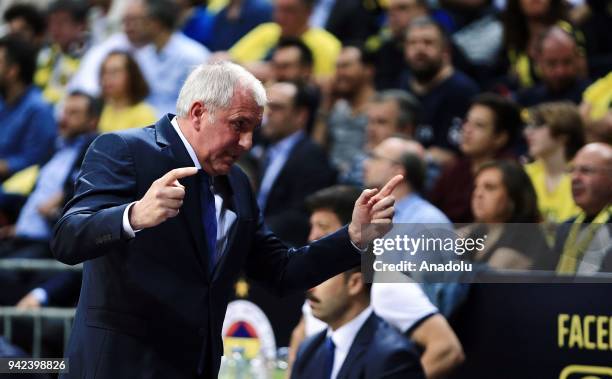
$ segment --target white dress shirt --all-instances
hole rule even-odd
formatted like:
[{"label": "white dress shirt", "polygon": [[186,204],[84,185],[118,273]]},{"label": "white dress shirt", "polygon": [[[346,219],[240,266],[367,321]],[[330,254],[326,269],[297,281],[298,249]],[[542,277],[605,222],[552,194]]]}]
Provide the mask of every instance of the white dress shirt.
[{"label": "white dress shirt", "polygon": [[[224,206],[223,194],[219,189],[214,187],[214,177],[212,177],[213,181],[213,191],[215,199],[215,204],[217,224],[217,237],[215,262],[219,262],[219,255],[224,251],[227,246],[229,236],[229,232],[231,227],[237,219],[236,213]],[[199,169],[203,169],[198,161],[194,150],[185,137],[180,129],[176,116],[171,121],[171,123],[184,145],[195,166]],[[129,238],[135,238],[135,232],[129,222],[129,211],[135,202],[133,202],[125,209],[123,216],[123,230]]]},{"label": "white dress shirt", "polygon": [[367,320],[373,312],[372,308],[369,306],[362,311],[359,315],[344,325],[334,331],[328,328],[327,336],[331,338],[335,346],[334,359],[332,371],[331,375],[331,379],[335,379],[337,376],[345,360],[357,334]]}]

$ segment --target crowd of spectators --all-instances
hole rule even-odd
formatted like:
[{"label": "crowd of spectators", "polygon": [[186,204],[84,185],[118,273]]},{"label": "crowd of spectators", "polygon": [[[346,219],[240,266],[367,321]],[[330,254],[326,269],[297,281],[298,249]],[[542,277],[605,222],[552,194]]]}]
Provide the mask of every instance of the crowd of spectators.
[{"label": "crowd of spectators", "polygon": [[[468,260],[496,269],[544,269],[570,275],[612,271],[612,252],[610,223],[612,198],[612,42],[608,28],[612,20],[612,0],[210,0],[58,0],[38,2],[14,0],[0,4],[0,258],[52,258],[48,245],[53,225],[71,194],[73,181],[89,144],[97,134],[150,125],[168,113],[175,113],[178,93],[191,68],[200,63],[229,59],[246,67],[267,86],[269,102],[250,151],[239,163],[251,179],[265,221],[288,245],[306,244],[313,223],[305,200],[314,193],[335,184],[378,188],[396,174],[404,174],[404,182],[396,188],[396,223],[464,224],[457,233],[472,236],[490,236],[484,250]],[[79,275],[24,275],[3,271],[0,275],[0,303],[28,308],[77,302]],[[542,226],[525,230],[507,227],[514,222]],[[433,309],[444,307],[425,288],[415,290],[429,294]],[[439,369],[422,360],[428,374]]]}]

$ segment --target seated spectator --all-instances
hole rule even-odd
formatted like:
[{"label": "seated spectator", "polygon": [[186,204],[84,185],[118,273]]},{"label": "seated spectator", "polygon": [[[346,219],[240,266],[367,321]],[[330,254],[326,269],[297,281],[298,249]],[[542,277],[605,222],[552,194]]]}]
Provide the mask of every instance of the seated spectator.
[{"label": "seated spectator", "polygon": [[387,10],[387,21],[388,27],[383,29],[379,35],[368,40],[366,47],[372,51],[375,56],[375,65],[376,69],[375,80],[375,85],[378,90],[393,88],[399,88],[404,67],[404,42],[406,29],[412,20],[429,15],[428,8],[425,0],[389,0]]},{"label": "seated spectator", "polygon": [[474,262],[485,263],[490,267],[496,269],[520,269],[525,270],[533,267],[539,256],[547,254],[547,246],[542,232],[537,224],[540,219],[537,207],[537,200],[535,192],[528,176],[517,163],[509,161],[494,161],[482,164],[475,174],[475,183],[471,201],[471,205],[476,223],[460,230],[460,234],[467,235],[471,238],[484,238],[484,248],[476,252],[465,256],[465,258]]},{"label": "seated spectator", "polygon": [[361,153],[365,142],[365,130],[367,122],[365,111],[368,103],[375,93],[373,82],[374,69],[369,55],[359,48],[354,46],[346,46],[342,50],[336,63],[336,72],[331,82],[330,88],[324,89],[320,109],[313,133],[313,138],[328,149],[332,163],[339,172],[341,178],[347,174],[353,159],[357,154]]},{"label": "seated spectator", "polygon": [[43,90],[43,94],[46,100],[54,104],[63,99],[67,85],[73,75],[77,72],[82,57],[89,47],[86,31],[87,27],[87,5],[81,1],[73,0],[57,0],[50,5],[47,11],[48,32],[50,39],[50,45],[42,49],[38,55],[37,69],[34,79],[35,83]]},{"label": "seated spectator", "polygon": [[24,40],[33,45],[38,47],[42,45],[45,36],[46,24],[45,18],[37,8],[30,4],[18,4],[13,5],[5,11],[3,18],[8,26],[8,34],[14,34],[18,35]]},{"label": "seated spectator", "polygon": [[[132,0],[126,6],[122,20],[123,32],[113,35],[100,44],[92,47],[85,55],[77,73],[73,76],[68,85],[68,91],[81,91],[97,97],[101,95],[100,82],[100,71],[102,63],[110,52],[118,50],[129,52],[138,59],[138,52],[151,41],[147,25],[147,11],[145,0]],[[138,62],[141,65],[145,62]]]},{"label": "seated spectator", "polygon": [[275,234],[289,245],[300,246],[306,242],[308,226],[308,214],[303,205],[305,198],[312,193],[335,183],[336,175],[323,149],[311,141],[305,133],[305,129],[308,118],[307,98],[301,86],[287,82],[277,82],[268,88],[268,102],[266,112],[266,121],[261,129],[262,136],[269,142],[268,146],[255,148],[253,154],[259,155],[260,167],[259,173],[260,184],[257,196],[257,201],[266,223]]},{"label": "seated spectator", "polygon": [[589,84],[588,80],[582,78],[581,63],[584,58],[578,47],[575,37],[558,27],[551,27],[536,42],[537,59],[535,60],[540,74],[541,83],[517,92],[515,97],[517,102],[524,107],[530,107],[544,102],[561,101],[570,101],[576,104],[580,103],[583,93]]},{"label": "seated spectator", "polygon": [[313,0],[277,0],[274,5],[273,22],[262,24],[252,30],[237,42],[229,51],[232,58],[239,63],[246,64],[264,60],[269,56],[281,37],[297,37],[303,40],[313,53],[314,59],[314,74],[318,77],[331,76],[334,72],[334,66],[341,48],[340,42],[329,32],[320,28],[311,28],[307,23],[312,10]]},{"label": "seated spectator", "polygon": [[478,93],[478,86],[464,74],[452,67],[449,42],[442,27],[430,18],[420,18],[413,21],[408,27],[406,34],[405,53],[409,68],[409,72],[403,82],[406,89],[417,97],[421,104],[422,108],[421,124],[417,127],[415,138],[425,146],[434,160],[443,165],[448,163],[453,159],[459,143],[461,120],[469,106],[469,100]]},{"label": "seated spectator", "polygon": [[498,95],[488,94],[483,94],[476,97],[473,101],[461,130],[461,140],[460,149],[463,154],[456,162],[444,170],[429,195],[431,202],[445,213],[451,221],[465,223],[474,221],[470,205],[474,183],[474,174],[481,164],[508,154],[508,150],[522,127],[522,121],[518,107],[511,101]]},{"label": "seated spectator", "polygon": [[150,94],[147,100],[156,110],[158,118],[168,113],[174,113],[176,109],[176,103],[181,86],[193,67],[206,62],[209,56],[209,51],[205,47],[176,30],[179,10],[173,0],[146,0],[145,4],[147,12],[146,22],[152,43],[138,51],[136,58],[150,87]]},{"label": "seated spectator", "polygon": [[508,61],[510,67],[509,71],[511,88],[527,88],[536,84],[539,79],[534,63],[537,53],[536,45],[538,38],[543,31],[556,24],[562,25],[573,30],[572,26],[566,21],[568,17],[566,1],[560,0],[540,1],[522,0],[507,0],[506,9],[503,15],[505,57]]},{"label": "seated spectator", "polygon": [[321,98],[321,93],[319,87],[314,83],[313,72],[314,61],[312,52],[308,47],[301,39],[293,37],[282,37],[279,42],[273,53],[271,61],[272,70],[271,77],[271,81],[287,81],[297,83],[303,86],[308,98],[309,117],[306,128],[307,134],[311,136]]},{"label": "seated spectator", "polygon": [[[444,318],[430,302],[419,285],[415,283],[376,283],[372,284],[372,304],[374,311],[412,340],[423,350],[421,361],[427,377],[437,378],[449,373],[462,359],[462,348],[454,333]],[[308,198],[307,203],[312,213],[309,240],[317,239],[333,231],[334,228],[350,221],[352,206],[361,192],[356,188],[347,186],[335,186],[317,192]],[[326,328],[326,324],[314,317],[311,307],[306,303],[303,307],[303,316],[292,336],[290,362],[294,359],[295,351],[305,337],[310,337]]]},{"label": "seated spectator", "polygon": [[420,109],[420,105],[414,96],[402,90],[385,90],[375,95],[367,106],[366,112],[367,116],[366,137],[365,145],[361,152],[354,156],[348,174],[342,178],[343,182],[361,186],[363,183],[363,165],[368,153],[385,139],[394,136],[399,136],[410,138],[413,136],[419,115]]},{"label": "seated spectator", "polygon": [[578,214],[578,208],[572,199],[570,178],[567,172],[567,164],[584,144],[584,132],[582,122],[576,106],[570,103],[544,103],[529,110],[529,122],[524,132],[529,148],[529,154],[535,161],[524,166],[525,170],[529,176],[537,194],[539,211],[544,221],[551,223],[560,222]]},{"label": "seated spectator", "polygon": [[580,110],[585,124],[586,138],[588,142],[603,142],[612,144],[612,71],[606,76],[598,80],[586,89],[583,95],[583,100]]},{"label": "seated spectator", "polygon": [[56,274],[31,291],[17,302],[16,308],[22,310],[27,310],[38,309],[43,306],[66,307],[75,307],[77,303],[81,286],[82,278],[82,273],[78,271],[69,271]]},{"label": "seated spectator", "polygon": [[[309,337],[301,344],[292,367],[291,378],[339,378],[346,377],[377,378],[384,377],[393,373],[398,377],[415,378],[425,378],[414,345],[396,330],[376,315],[370,304],[370,285],[365,284],[358,267],[331,278],[307,292],[309,308],[314,316],[327,324],[327,329]],[[320,193],[320,197],[327,196],[326,205],[320,204],[311,217],[312,227],[309,239],[313,240],[326,234],[336,224],[340,224],[339,215],[335,212],[336,207],[345,208],[342,204],[353,204],[359,192],[352,190],[335,193],[325,190],[327,194]],[[297,346],[298,341],[293,340],[292,346]],[[351,210],[346,215],[350,220]],[[352,193],[351,199],[347,198]]]},{"label": "seated spectator", "polygon": [[572,192],[574,200],[581,211],[577,217],[571,219],[566,223],[560,226],[554,250],[555,264],[551,267],[561,274],[590,274],[598,272],[612,272],[612,231],[611,227],[612,207],[612,148],[609,144],[601,143],[590,143],[579,150],[571,164],[570,172],[572,183]]},{"label": "seated spectator", "polygon": [[[52,227],[57,220],[64,205],[72,196],[75,178],[87,149],[94,138],[101,109],[98,101],[83,93],[72,93],[67,96],[60,124],[60,136],[56,145],[56,151],[51,160],[41,168],[39,177],[34,190],[28,198],[19,215],[16,224],[0,228],[0,258],[51,258],[49,244],[52,234]],[[0,276],[0,287],[13,289],[7,293],[0,294],[0,304],[13,304],[31,290],[38,278],[29,277],[25,278],[14,272],[7,272]]]},{"label": "seated spectator", "polygon": [[28,43],[15,36],[8,36],[0,39],[0,126],[0,180],[2,181],[11,175],[32,165],[44,163],[52,151],[51,147],[57,132],[51,106],[43,100],[41,93],[32,83],[36,64],[36,50]]},{"label": "seated spectator", "polygon": [[155,111],[149,104],[144,101],[149,92],[149,88],[137,64],[129,53],[123,52],[112,52],[107,57],[102,65],[100,76],[104,105],[98,128],[101,133],[114,131],[143,126],[155,123],[156,119]]},{"label": "seated spectator", "polygon": [[212,23],[212,31],[209,39],[203,43],[212,51],[224,51],[229,49],[245,35],[253,29],[261,24],[270,22],[272,18],[272,7],[268,0],[229,0],[226,6],[214,15]]}]

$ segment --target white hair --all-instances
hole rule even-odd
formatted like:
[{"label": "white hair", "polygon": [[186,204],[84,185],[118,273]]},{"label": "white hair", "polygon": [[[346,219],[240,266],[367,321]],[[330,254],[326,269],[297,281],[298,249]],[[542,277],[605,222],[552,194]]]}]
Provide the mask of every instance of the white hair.
[{"label": "white hair", "polygon": [[256,104],[263,107],[267,101],[266,92],[263,84],[242,66],[226,61],[212,63],[199,65],[193,70],[187,78],[180,91],[176,107],[178,116],[183,117],[187,116],[192,104],[197,101],[202,101],[211,117],[217,109],[225,109],[229,107],[235,93],[239,88],[250,92]]}]

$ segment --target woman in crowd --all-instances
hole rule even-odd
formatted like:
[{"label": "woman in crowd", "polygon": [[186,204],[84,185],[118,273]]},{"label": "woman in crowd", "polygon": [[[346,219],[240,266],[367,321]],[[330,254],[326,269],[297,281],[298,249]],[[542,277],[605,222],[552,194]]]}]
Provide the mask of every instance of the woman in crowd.
[{"label": "woman in crowd", "polygon": [[474,184],[474,174],[480,165],[485,162],[502,157],[511,157],[510,149],[515,141],[518,131],[522,129],[522,122],[519,109],[512,101],[495,94],[481,94],[474,99],[469,109],[461,131],[461,138],[460,149],[463,155],[451,166],[444,170],[429,195],[431,202],[444,212],[452,222],[464,223],[473,221],[473,217],[470,207],[470,200]]},{"label": "woman in crowd", "polygon": [[541,254],[546,254],[547,248],[543,235],[538,224],[540,217],[538,212],[536,195],[529,178],[518,163],[500,160],[488,162],[480,166],[475,175],[475,187],[472,196],[471,205],[476,223],[465,228],[461,234],[484,239],[484,248],[466,257],[470,261],[485,263],[490,267],[496,269],[530,269]]},{"label": "woman in crowd", "polygon": [[578,214],[578,209],[574,202],[571,191],[571,181],[569,176],[566,172],[567,164],[584,144],[584,130],[581,118],[575,105],[568,102],[560,102],[556,103],[543,103],[529,110],[529,121],[524,133],[528,144],[529,154],[535,161],[525,166],[525,170],[530,178],[536,192],[538,200],[538,207],[544,221],[551,223],[561,222]]},{"label": "woman in crowd", "polygon": [[156,122],[155,110],[143,100],[149,95],[149,87],[137,63],[128,52],[115,51],[108,54],[101,67],[100,77],[104,106],[98,128],[101,133],[145,126]]}]

